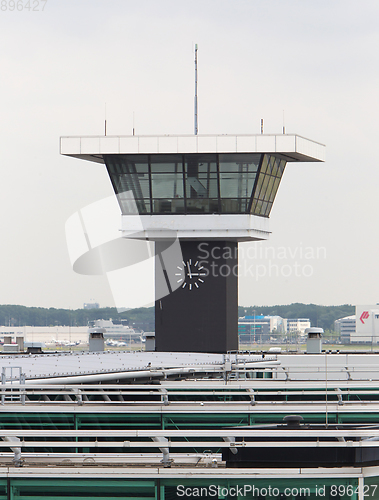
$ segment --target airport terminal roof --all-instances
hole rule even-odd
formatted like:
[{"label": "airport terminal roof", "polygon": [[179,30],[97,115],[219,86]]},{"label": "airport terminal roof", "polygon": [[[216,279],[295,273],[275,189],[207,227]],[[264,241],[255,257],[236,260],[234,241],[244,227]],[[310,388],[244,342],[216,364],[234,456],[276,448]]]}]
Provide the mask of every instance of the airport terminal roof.
[{"label": "airport terminal roof", "polygon": [[[217,371],[222,370],[225,362],[225,355],[204,353],[164,353],[133,351],[82,352],[67,352],[49,354],[1,355],[0,360],[0,369],[6,368],[9,376],[9,369],[21,368],[21,372],[25,374],[26,382],[40,381],[45,379],[50,383],[81,383],[87,380],[93,382],[111,380],[117,378],[138,378],[143,376],[153,378],[160,375],[164,372],[168,374],[184,374],[204,369]],[[275,361],[277,356],[272,355],[264,357],[260,354],[253,354],[244,356],[248,362],[254,363],[257,367],[261,364],[266,366]]]}]

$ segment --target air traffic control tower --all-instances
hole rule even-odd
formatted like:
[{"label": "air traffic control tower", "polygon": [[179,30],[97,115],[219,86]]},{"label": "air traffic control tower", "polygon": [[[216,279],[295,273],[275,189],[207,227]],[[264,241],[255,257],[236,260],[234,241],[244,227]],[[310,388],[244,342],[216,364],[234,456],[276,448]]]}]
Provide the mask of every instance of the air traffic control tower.
[{"label": "air traffic control tower", "polygon": [[[105,164],[120,205],[122,214],[122,235],[127,238],[138,230],[141,219],[148,239],[155,241],[157,256],[167,243],[167,231],[179,238],[182,254],[180,261],[171,263],[164,271],[168,284],[177,283],[163,299],[156,296],[155,313],[156,351],[170,351],[191,352],[225,352],[238,349],[238,242],[265,240],[269,235],[269,217],[287,162],[324,162],[325,146],[296,135],[259,135],[131,136],[61,137],[61,154]],[[132,191],[138,211],[138,228],[135,215],[129,213],[123,195]]]}]

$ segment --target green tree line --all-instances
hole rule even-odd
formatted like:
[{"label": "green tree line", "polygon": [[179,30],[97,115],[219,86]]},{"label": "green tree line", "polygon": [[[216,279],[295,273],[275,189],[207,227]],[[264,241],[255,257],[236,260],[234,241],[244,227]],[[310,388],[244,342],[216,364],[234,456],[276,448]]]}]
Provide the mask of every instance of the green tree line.
[{"label": "green tree line", "polygon": [[88,322],[99,319],[127,320],[130,325],[148,331],[154,329],[154,307],[135,309],[118,313],[116,308],[80,309],[73,310],[65,309],[30,307],[15,305],[0,305],[0,325],[5,326],[22,326],[26,325],[31,326],[87,326]]},{"label": "green tree line", "polygon": [[[31,307],[16,305],[0,305],[0,326],[55,326],[59,325],[72,326],[86,326],[89,321],[100,319],[127,320],[130,325],[145,331],[154,330],[154,307],[133,309],[118,313],[116,308],[83,309],[70,310],[66,309]],[[309,318],[313,327],[317,326],[327,330],[333,330],[335,320],[355,313],[355,307],[351,305],[329,306],[323,306],[312,304],[295,303],[287,305],[239,307],[239,316],[251,315],[276,315],[286,318]]]},{"label": "green tree line", "polygon": [[310,304],[295,303],[288,305],[263,306],[239,307],[239,317],[247,315],[253,316],[255,311],[255,315],[265,315],[280,316],[284,318],[309,318],[313,327],[319,327],[325,330],[334,330],[334,321],[341,318],[355,314],[355,306],[351,305],[325,306]]}]

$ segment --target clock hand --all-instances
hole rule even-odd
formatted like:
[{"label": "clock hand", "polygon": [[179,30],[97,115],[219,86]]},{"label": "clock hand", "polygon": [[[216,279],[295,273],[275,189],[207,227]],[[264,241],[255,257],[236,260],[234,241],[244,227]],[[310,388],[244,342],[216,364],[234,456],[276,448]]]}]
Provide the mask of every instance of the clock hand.
[{"label": "clock hand", "polygon": [[192,279],[192,276],[190,268],[189,262],[187,262],[188,271],[190,279]]}]

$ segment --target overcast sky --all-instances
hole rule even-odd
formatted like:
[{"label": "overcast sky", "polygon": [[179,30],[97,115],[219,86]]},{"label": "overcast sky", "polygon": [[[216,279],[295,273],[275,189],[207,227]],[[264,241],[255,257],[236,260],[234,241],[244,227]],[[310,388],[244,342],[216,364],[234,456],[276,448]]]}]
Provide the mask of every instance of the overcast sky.
[{"label": "overcast sky", "polygon": [[[31,1],[32,10],[11,11],[12,1],[3,1],[0,13],[0,150],[1,156],[0,237],[0,303],[47,307],[77,308],[94,299],[103,306],[113,306],[112,297],[106,278],[76,275],[70,265],[65,238],[65,221],[78,210],[113,193],[104,166],[59,155],[59,136],[102,134],[106,102],[108,135],[126,135],[132,132],[134,112],[136,134],[193,134],[194,42],[199,46],[199,134],[260,133],[260,119],[264,119],[265,133],[281,133],[284,119],[287,133],[296,133],[326,145],[327,161],[323,163],[288,164],[270,217],[271,240],[257,244],[243,244],[241,262],[247,266],[240,279],[239,300],[240,305],[266,305],[299,302],[323,304],[369,304],[379,302],[378,277],[379,212],[378,127],[378,91],[379,3],[375,0],[65,0]],[[27,0],[21,0],[20,7],[27,7]]]}]

